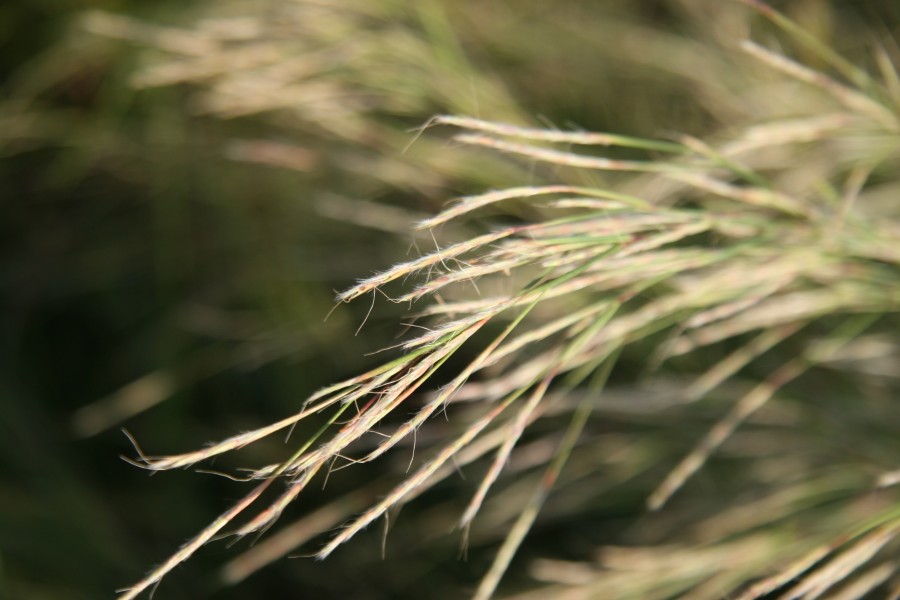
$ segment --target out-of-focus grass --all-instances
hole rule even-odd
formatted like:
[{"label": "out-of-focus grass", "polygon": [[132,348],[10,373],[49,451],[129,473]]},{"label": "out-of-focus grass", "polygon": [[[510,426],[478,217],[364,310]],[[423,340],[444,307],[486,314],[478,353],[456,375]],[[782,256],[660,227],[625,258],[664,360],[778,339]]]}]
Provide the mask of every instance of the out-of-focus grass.
[{"label": "out-of-focus grass", "polygon": [[[652,308],[699,285],[706,295],[740,293],[731,308],[738,316],[769,297],[818,289],[820,296],[769,306],[775,323],[748,346],[727,342],[705,349],[728,310],[679,339],[635,329],[647,341],[626,347],[599,404],[509,575],[509,591],[547,582],[539,594],[590,596],[606,589],[621,597],[668,597],[685,588],[714,598],[747,579],[775,571],[774,557],[796,557],[817,544],[839,557],[874,545],[886,531],[865,521],[894,502],[891,487],[866,495],[876,478],[895,469],[896,316],[870,323],[828,317],[795,332],[804,319],[835,311],[888,312],[896,279],[890,228],[896,224],[895,177],[896,129],[830,90],[798,82],[734,47],[746,35],[826,72],[896,114],[897,84],[890,79],[897,15],[888,8],[800,2],[787,7],[820,41],[875,75],[882,91],[793,32],[786,34],[732,2],[648,3],[444,3],[290,2],[251,7],[239,1],[137,14],[88,12],[73,19],[70,36],[15,73],[4,107],[5,285],[10,298],[4,460],[17,470],[7,485],[9,522],[32,535],[3,535],[4,576],[9,593],[31,597],[105,593],[158,560],[233,497],[240,485],[181,473],[145,480],[111,455],[129,451],[114,426],[142,410],[154,409],[126,424],[153,452],[176,452],[292,414],[313,389],[378,363],[361,355],[392,343],[389,303],[378,301],[359,337],[353,333],[370,311],[370,297],[339,309],[322,325],[334,291],[383,267],[485,232],[485,223],[525,224],[588,210],[622,210],[589,192],[609,188],[661,207],[663,219],[637,235],[695,236],[669,260],[689,261],[693,245],[712,253],[759,230],[770,236],[718,279],[659,282],[688,263],[623,266],[623,275],[650,277],[635,301]],[[329,596],[392,597],[442,593],[454,597],[479,579],[554,450],[582,394],[547,392],[523,437],[469,532],[469,562],[456,563],[449,535],[487,466],[465,466],[468,481],[446,480],[392,517],[385,564],[379,561],[379,534],[356,540],[326,562],[286,561],[215,597],[281,596],[286,585]],[[266,534],[253,549],[207,550],[159,590],[168,597],[210,595],[209,565],[229,560],[221,579],[233,584],[284,553],[315,551],[330,538],[321,534],[378,501],[404,476],[415,440],[417,462],[479,414],[478,402],[451,407],[449,422],[431,418],[393,459],[360,467],[332,472],[326,490],[309,489],[283,515],[301,519]],[[477,121],[452,121],[474,131],[457,139],[526,155],[520,163],[448,141],[444,129],[412,133],[434,113],[455,113],[526,125],[553,124],[664,138],[683,131],[707,140],[675,138],[679,150],[700,163],[703,179],[676,160],[682,179],[567,168],[568,155],[540,154]],[[647,515],[642,502],[667,473],[727,412],[726,405],[772,375],[797,380],[732,436],[665,511]],[[572,266],[601,240],[572,238],[560,222],[558,235],[539,242],[517,233],[468,265],[447,259],[432,263],[432,282],[460,278],[459,290],[442,289],[444,303],[473,297],[468,278],[486,274],[496,259],[527,272],[535,245],[567,244]],[[413,239],[403,231],[455,195],[547,182],[570,187],[561,194],[494,204]],[[803,201],[788,220],[760,224],[729,213],[735,197],[710,200],[716,177],[776,190]],[[731,351],[753,359],[734,382],[699,403],[680,405],[699,390],[692,377]],[[582,301],[535,306],[526,325],[565,317],[557,336],[591,317]],[[213,469],[283,461],[285,447],[277,440],[248,446],[237,463],[221,456]],[[475,397],[518,382],[494,366],[464,388]],[[678,354],[700,345],[674,362],[664,383],[637,383],[665,349]],[[478,354],[464,346],[435,375],[444,384]],[[481,297],[513,292],[515,279],[478,282]],[[777,315],[813,302],[820,309],[780,324]],[[870,572],[876,585],[892,585],[889,559]],[[508,439],[498,429],[462,464]],[[610,150],[614,158],[645,159],[646,153],[628,147]],[[716,215],[718,230],[691,213],[700,206]],[[322,423],[310,423],[291,439],[308,439]],[[808,205],[833,217],[824,229]],[[859,235],[868,222],[889,228]],[[374,438],[355,449],[366,453],[380,441]]]}]

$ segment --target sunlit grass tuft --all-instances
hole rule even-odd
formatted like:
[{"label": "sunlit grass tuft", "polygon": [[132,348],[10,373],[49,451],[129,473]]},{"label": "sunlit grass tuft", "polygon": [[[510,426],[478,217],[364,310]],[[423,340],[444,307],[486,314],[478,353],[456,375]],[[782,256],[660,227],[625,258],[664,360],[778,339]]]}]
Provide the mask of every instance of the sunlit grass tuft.
[{"label": "sunlit grass tuft", "polygon": [[[878,186],[896,183],[900,141],[895,65],[881,52],[877,78],[848,63],[764,4],[747,2],[821,62],[828,74],[760,44],[745,40],[735,54],[746,79],[737,96],[763,98],[767,90],[791,90],[803,99],[790,107],[761,103],[747,122],[705,138],[646,139],[622,135],[535,129],[458,116],[436,116],[423,131],[423,138],[451,127],[453,141],[473,153],[502,154],[533,167],[533,182],[463,197],[417,226],[436,248],[364,279],[336,296],[338,302],[386,300],[410,305],[415,325],[383,365],[312,394],[294,416],[191,452],[163,458],[140,454],[139,464],[153,471],[192,467],[312,418],[323,425],[280,464],[258,466],[246,478],[257,482],[250,493],[122,596],[133,599],[230,526],[238,539],[267,530],[312,482],[337,468],[364,469],[366,463],[416,447],[406,473],[370,505],[348,496],[315,527],[307,517],[294,540],[266,538],[225,572],[231,582],[342,522],[316,556],[324,559],[364,529],[473,462],[488,463],[455,521],[467,540],[481,526],[507,531],[474,597],[490,598],[553,492],[591,495],[578,481],[597,482],[597,496],[634,485],[651,511],[634,525],[630,547],[606,547],[582,562],[535,561],[530,574],[543,584],[534,597],[575,598],[616,597],[760,598],[783,589],[786,597],[816,598],[836,590],[849,599],[896,580],[900,509],[896,497],[897,444],[850,453],[817,436],[818,397],[831,392],[820,381],[841,380],[836,399],[847,411],[872,414],[874,422],[847,423],[848,436],[863,436],[881,420],[899,415],[888,394],[898,386],[896,370],[871,383],[852,361],[868,343],[882,335],[882,356],[898,357],[897,314],[900,307],[900,225],[878,194]],[[711,486],[693,488],[693,479],[721,453],[735,457],[737,488],[751,491],[738,498],[716,497]],[[545,443],[519,482],[503,481],[531,427]],[[597,454],[606,440],[605,419],[625,409],[641,417],[621,428],[618,455]],[[522,208],[514,222],[454,240],[461,224],[472,230],[510,202]],[[209,99],[207,108],[227,115],[297,102],[283,94],[225,108]],[[663,381],[668,405],[660,409],[642,401],[635,360],[646,379]],[[144,73],[142,84],[196,77],[196,66]],[[446,411],[451,427],[417,445],[415,439]],[[322,122],[344,135],[354,122],[329,112]],[[631,392],[624,409],[612,401],[618,389]],[[552,419],[556,427],[549,433],[535,424]],[[615,466],[619,473],[609,482],[600,475]],[[766,445],[772,440],[787,446],[783,453]],[[239,514],[257,511],[240,524]]]}]

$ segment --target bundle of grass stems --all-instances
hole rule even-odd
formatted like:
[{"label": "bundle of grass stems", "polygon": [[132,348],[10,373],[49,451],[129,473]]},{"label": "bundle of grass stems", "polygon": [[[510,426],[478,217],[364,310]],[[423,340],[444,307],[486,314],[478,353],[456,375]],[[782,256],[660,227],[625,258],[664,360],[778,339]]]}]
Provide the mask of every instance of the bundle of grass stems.
[{"label": "bundle of grass stems", "polygon": [[[232,583],[291,553],[327,558],[375,522],[394,523],[401,508],[432,493],[453,500],[409,517],[436,539],[455,526],[462,548],[489,555],[473,598],[828,598],[899,597],[900,382],[900,82],[897,47],[875,31],[863,67],[763,2],[674,3],[694,29],[685,37],[597,23],[611,48],[609,61],[639,73],[653,70],[690,88],[697,107],[684,122],[652,123],[661,136],[537,126],[506,89],[467,60],[435,3],[421,3],[416,30],[400,23],[392,3],[293,1],[262,14],[240,12],[180,30],[93,12],[84,23],[92,32],[148,44],[155,52],[134,78],[143,87],[191,84],[197,111],[222,118],[261,114],[313,139],[360,148],[359,175],[431,195],[453,181],[473,190],[408,228],[394,217],[405,209],[372,203],[322,202],[321,211],[412,237],[417,254],[341,291],[337,303],[362,303],[364,316],[394,302],[409,310],[402,337],[379,366],[313,393],[280,421],[182,454],[155,457],[139,451],[134,462],[151,471],[205,467],[212,459],[298,427],[279,461],[236,474],[250,485],[245,496],[121,596],[136,598],[210,541],[225,535],[257,540],[226,564],[221,577]],[[310,170],[329,160],[329,153],[237,140],[230,150],[238,159]],[[354,476],[355,488],[310,512],[294,507],[331,476]],[[660,99],[619,99],[623,105],[676,118]],[[435,116],[410,133],[409,121],[438,103],[457,116]],[[545,550],[528,533],[555,529],[569,537]],[[300,520],[282,526],[278,518],[297,509]]]}]

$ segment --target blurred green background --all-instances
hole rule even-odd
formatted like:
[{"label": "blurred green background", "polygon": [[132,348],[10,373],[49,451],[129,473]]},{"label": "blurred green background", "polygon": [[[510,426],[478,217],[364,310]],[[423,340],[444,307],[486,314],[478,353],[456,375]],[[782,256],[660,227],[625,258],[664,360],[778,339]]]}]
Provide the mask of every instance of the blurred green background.
[{"label": "blurred green background", "polygon": [[[415,252],[407,226],[460,194],[529,182],[529,169],[455,147],[437,130],[412,143],[415,129],[436,113],[456,113],[520,123],[660,136],[676,130],[702,136],[750,118],[714,95],[727,74],[707,73],[708,87],[697,83],[703,44],[741,32],[744,16],[737,3],[664,0],[592,2],[394,2],[79,2],[15,0],[0,6],[0,205],[2,302],[0,379],[0,597],[14,599],[103,598],[137,579],[240,496],[240,483],[182,471],[153,476],[119,459],[135,453],[120,427],[126,427],[150,454],[180,452],[289,415],[309,393],[378,361],[367,354],[391,344],[403,308],[379,302],[360,336],[354,334],[369,310],[368,300],[340,307],[327,319],[336,291]],[[216,542],[164,581],[157,598],[455,597],[476,583],[490,555],[457,562],[453,535],[420,535],[400,522],[382,562],[379,532],[374,530],[325,563],[285,559],[232,587],[220,583],[216,569],[239,551]],[[895,2],[780,2],[789,15],[851,57],[865,57],[867,30],[896,39],[900,14]],[[642,498],[624,493],[593,517],[610,531],[642,508]],[[548,548],[569,548],[577,522],[537,533]],[[302,515],[353,485],[340,480],[324,492],[312,493],[291,516]],[[278,460],[278,443],[251,449],[248,460]],[[405,510],[427,513],[440,504],[440,490]]]}]

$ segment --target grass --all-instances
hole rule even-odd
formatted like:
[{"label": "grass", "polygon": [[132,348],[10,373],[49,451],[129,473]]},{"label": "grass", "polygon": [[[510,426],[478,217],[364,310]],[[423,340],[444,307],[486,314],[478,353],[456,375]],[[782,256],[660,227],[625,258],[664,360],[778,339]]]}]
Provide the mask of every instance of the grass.
[{"label": "grass", "polygon": [[[897,392],[897,12],[887,4],[784,3],[789,18],[755,2],[553,3],[373,2],[297,0],[250,12],[243,2],[87,14],[47,51],[23,61],[11,51],[0,114],[8,134],[0,143],[7,203],[6,340],[0,494],[0,593],[18,597],[96,596],[137,575],[244,486],[245,500],[163,566],[170,568],[209,541],[235,532],[255,543],[202,551],[163,584],[166,597],[276,595],[296,584],[323,596],[420,597],[424,594],[579,597],[889,597],[896,594]],[[136,456],[142,467],[215,470],[239,481],[182,474],[153,477],[114,460],[127,445],[116,426],[124,424],[153,451],[180,451],[211,438],[246,432],[182,456]],[[215,593],[201,575],[226,556]],[[324,562],[278,559],[329,552],[354,536]],[[346,379],[302,402],[319,384]],[[344,289],[326,324],[334,289]]]},{"label": "grass", "polygon": [[[416,225],[418,247],[435,249],[360,281],[336,296],[339,303],[391,301],[411,308],[408,332],[384,364],[310,395],[295,415],[187,453],[158,457],[139,452],[136,464],[153,471],[197,466],[314,419],[313,432],[277,463],[254,467],[245,476],[252,491],[121,596],[134,599],[211,540],[227,534],[238,539],[267,531],[309,487],[346,468],[362,473],[377,459],[394,461],[394,482],[382,493],[353,492],[261,541],[225,568],[225,580],[235,581],[323,533],[334,532],[314,554],[322,560],[370,526],[466,469],[481,478],[453,488],[470,498],[456,514],[463,544],[486,545],[480,526],[501,537],[473,597],[492,597],[541,515],[578,522],[595,498],[619,495],[644,497],[648,513],[637,511],[620,542],[574,560],[533,557],[527,571],[537,587],[508,597],[763,598],[861,597],[875,589],[897,596],[897,462],[900,450],[890,436],[899,415],[896,406],[900,279],[900,224],[893,200],[900,152],[900,82],[889,45],[875,50],[876,75],[856,66],[766,4],[744,2],[773,27],[763,38],[715,51],[713,60],[734,61],[710,105],[729,116],[729,126],[702,137],[675,135],[662,139],[519,126],[464,116],[435,116],[413,144],[494,163],[500,155],[529,171],[529,184],[464,196]],[[140,86],[221,76],[203,97],[202,109],[231,116],[292,106],[312,88],[287,86],[246,98],[230,89],[255,70],[226,72],[227,64],[253,65],[254,44],[240,45],[239,56],[190,49],[203,41],[190,37],[190,47],[166,47],[182,57],[140,73]],[[359,139],[358,107],[337,103],[308,116],[333,135]],[[91,27],[163,42],[178,40],[164,31],[143,32],[94,16]],[[799,61],[777,46],[798,48],[816,67]],[[461,60],[450,43],[438,60]],[[450,130],[451,148],[431,136]],[[324,97],[341,98],[345,92],[323,90]],[[322,68],[301,61],[291,69]],[[362,38],[358,53],[373,53]]]}]

